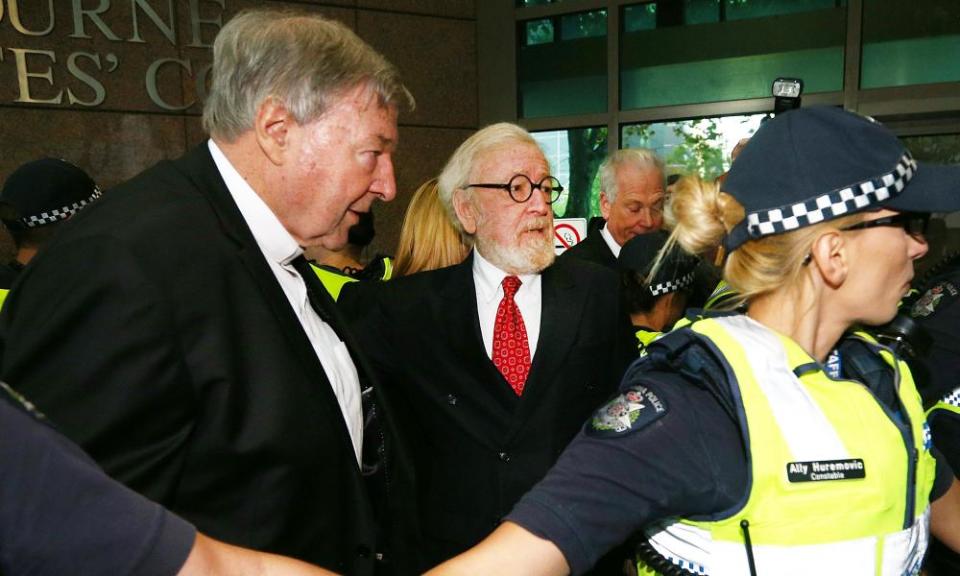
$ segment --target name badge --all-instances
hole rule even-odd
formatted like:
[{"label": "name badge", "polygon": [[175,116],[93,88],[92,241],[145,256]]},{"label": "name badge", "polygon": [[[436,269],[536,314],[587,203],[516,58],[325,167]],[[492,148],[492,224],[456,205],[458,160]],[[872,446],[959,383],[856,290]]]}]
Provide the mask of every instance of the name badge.
[{"label": "name badge", "polygon": [[848,459],[844,460],[831,460],[796,462],[787,463],[788,480],[792,483],[860,479],[865,478],[865,467],[863,459]]}]

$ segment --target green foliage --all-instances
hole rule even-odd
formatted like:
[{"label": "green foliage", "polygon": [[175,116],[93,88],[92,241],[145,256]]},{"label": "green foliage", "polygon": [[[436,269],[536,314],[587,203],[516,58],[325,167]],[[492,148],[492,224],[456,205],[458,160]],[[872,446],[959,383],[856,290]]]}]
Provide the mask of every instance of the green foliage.
[{"label": "green foliage", "polygon": [[723,140],[716,121],[712,119],[704,119],[681,123],[675,123],[672,127],[674,134],[683,142],[674,148],[665,160],[668,165],[682,167],[682,172],[689,174],[697,173],[703,178],[712,179],[724,173],[723,153],[722,148]]},{"label": "green foliage", "polygon": [[917,160],[939,164],[960,164],[960,135],[935,135],[933,136],[918,136],[901,138],[904,144],[911,152]]},{"label": "green foliage", "polygon": [[[606,9],[589,12],[585,12],[565,15],[558,17],[526,21],[524,26],[526,35],[524,45],[529,46],[551,43],[557,40],[571,40],[581,38],[601,37],[606,35],[607,29],[607,20]],[[557,32],[556,22],[559,22],[559,38]]]},{"label": "green foliage", "polygon": [[549,43],[553,42],[554,38],[554,29],[552,20],[548,19],[527,21],[525,25],[526,33],[526,45],[530,46],[535,45]]},{"label": "green foliage", "polygon": [[599,214],[599,185],[596,172],[606,155],[607,147],[607,127],[597,127],[596,128],[572,129],[567,132],[570,158],[570,172],[567,196],[561,210],[560,201],[554,207],[555,214],[561,217],[590,217]]},{"label": "green foliage", "polygon": [[642,142],[642,146],[649,147],[651,142],[656,135],[656,132],[653,127],[653,124],[635,124],[624,127],[623,132],[625,141],[637,141]]},{"label": "green foliage", "polygon": [[[698,174],[705,178],[714,178],[722,174],[725,169],[723,159],[723,138],[716,119],[700,119],[659,124],[638,124],[625,127],[623,131],[624,141],[631,147],[646,147],[655,149],[661,154],[665,154],[664,161],[671,168],[685,174]],[[657,127],[661,127],[673,134],[672,142],[665,139],[657,139]]]},{"label": "green foliage", "polygon": [[599,171],[595,170],[590,192],[590,206],[589,213],[585,216],[588,220],[593,217],[601,215],[600,208],[600,202],[599,198],[600,194],[601,182]]},{"label": "green foliage", "polygon": [[563,39],[567,40],[577,38],[599,37],[607,35],[607,16],[605,8],[597,11],[579,13],[566,15],[561,18],[562,33]]}]

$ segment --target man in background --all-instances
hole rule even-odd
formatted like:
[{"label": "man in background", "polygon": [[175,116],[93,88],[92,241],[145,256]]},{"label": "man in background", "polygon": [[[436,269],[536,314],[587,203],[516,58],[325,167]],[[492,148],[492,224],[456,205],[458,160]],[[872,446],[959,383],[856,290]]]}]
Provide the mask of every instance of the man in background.
[{"label": "man in background", "polygon": [[381,502],[397,507],[412,501],[396,492],[404,486],[403,458],[388,415],[374,388],[378,431],[366,438],[380,465],[369,468],[390,476],[390,495],[371,493],[367,485],[386,486],[362,474],[364,433],[362,388],[372,385],[361,355],[302,254],[305,246],[343,247],[349,229],[376,200],[389,201],[396,195],[393,167],[399,109],[413,103],[395,68],[342,24],[315,15],[261,10],[240,13],[222,28],[214,43],[210,87],[202,121],[211,138],[176,161],[162,162],[108,193],[67,227],[24,272],[0,317],[4,379],[38,406],[112,476],[192,523],[204,533],[232,544],[287,555],[342,573],[371,575],[379,559],[383,569],[405,573],[402,553],[418,549],[394,538],[416,533],[402,525],[405,514],[376,507]]},{"label": "man in background", "polygon": [[604,224],[598,228],[593,225],[586,239],[568,250],[562,255],[563,259],[577,258],[594,262],[614,270],[622,246],[634,236],[658,230],[662,227],[665,190],[664,163],[651,149],[621,149],[610,155],[600,166],[600,207]]}]

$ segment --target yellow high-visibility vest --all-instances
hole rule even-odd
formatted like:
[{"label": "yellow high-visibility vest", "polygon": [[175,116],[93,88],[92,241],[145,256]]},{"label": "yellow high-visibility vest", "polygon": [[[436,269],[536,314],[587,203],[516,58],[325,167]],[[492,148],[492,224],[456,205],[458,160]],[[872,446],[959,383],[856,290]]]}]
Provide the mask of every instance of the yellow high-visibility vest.
[{"label": "yellow high-visibility vest", "polygon": [[[918,574],[929,536],[929,497],[935,478],[935,461],[930,452],[930,438],[919,395],[907,366],[865,334],[856,334],[893,369],[902,410],[898,418],[862,382],[833,379],[798,344],[743,315],[698,320],[689,329],[719,350],[736,382],[732,382],[748,449],[750,484],[745,501],[736,509],[722,512],[715,517],[669,520],[645,529],[650,543],[663,557],[695,574],[742,576],[750,573],[744,521],[756,572],[761,575],[795,576],[819,573],[864,576],[895,576]],[[639,574],[655,574],[642,561]]]}]

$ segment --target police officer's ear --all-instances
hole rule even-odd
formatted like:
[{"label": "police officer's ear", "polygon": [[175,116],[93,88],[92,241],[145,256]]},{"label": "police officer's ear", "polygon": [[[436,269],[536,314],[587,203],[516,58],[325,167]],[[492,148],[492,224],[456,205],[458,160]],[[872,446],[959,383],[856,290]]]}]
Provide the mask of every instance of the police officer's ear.
[{"label": "police officer's ear", "polygon": [[268,96],[259,106],[256,115],[254,129],[257,141],[265,156],[275,165],[284,165],[285,157],[290,147],[290,131],[296,122],[286,105],[274,96]]},{"label": "police officer's ear", "polygon": [[470,192],[463,189],[454,190],[452,199],[454,209],[465,233],[469,235],[475,234],[477,229],[477,223],[479,220],[477,208]]},{"label": "police officer's ear", "polygon": [[845,280],[849,272],[849,261],[850,255],[849,246],[845,241],[843,236],[838,230],[832,230],[819,235],[811,246],[809,266],[818,271],[824,283],[833,288],[838,288]]}]

